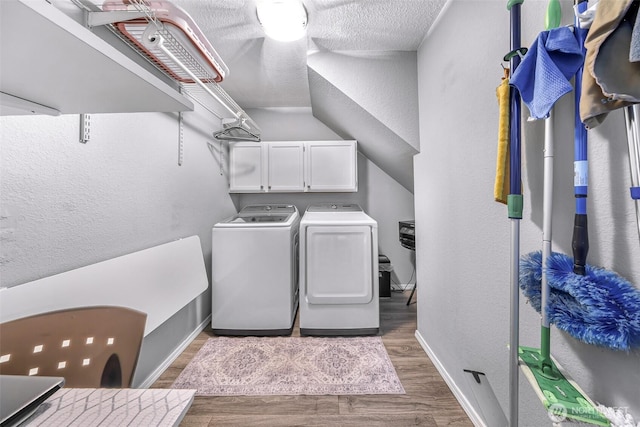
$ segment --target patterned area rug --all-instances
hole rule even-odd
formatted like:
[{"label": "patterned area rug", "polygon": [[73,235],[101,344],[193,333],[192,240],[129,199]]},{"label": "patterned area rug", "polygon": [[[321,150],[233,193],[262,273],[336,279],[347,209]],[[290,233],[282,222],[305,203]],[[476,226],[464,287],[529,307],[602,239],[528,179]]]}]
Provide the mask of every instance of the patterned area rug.
[{"label": "patterned area rug", "polygon": [[380,337],[330,338],[302,337],[253,337],[239,338],[218,337],[209,339],[178,377],[171,388],[196,389],[196,396],[263,395],[339,395],[362,394],[401,394],[405,393]]}]

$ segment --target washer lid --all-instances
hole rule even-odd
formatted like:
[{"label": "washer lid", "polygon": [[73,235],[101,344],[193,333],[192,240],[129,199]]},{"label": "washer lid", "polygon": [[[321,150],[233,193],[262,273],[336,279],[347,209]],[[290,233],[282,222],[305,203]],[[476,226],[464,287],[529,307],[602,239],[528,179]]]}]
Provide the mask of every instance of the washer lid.
[{"label": "washer lid", "polygon": [[270,215],[258,214],[252,215],[237,215],[225,222],[234,223],[286,223],[289,218],[292,214]]},{"label": "washer lid", "polygon": [[266,205],[249,205],[241,209],[242,210],[238,214],[243,215],[250,214],[248,215],[265,213],[270,214],[287,214],[297,212],[297,208],[293,205],[287,204],[268,204]]},{"label": "washer lid", "polygon": [[244,208],[237,214],[222,221],[214,226],[218,228],[225,227],[285,227],[290,226],[299,220],[299,215],[297,209],[294,205],[252,205]]},{"label": "washer lid", "polygon": [[310,205],[307,209],[308,212],[363,212],[362,208],[358,204],[340,203],[322,203],[320,204],[316,204]]}]

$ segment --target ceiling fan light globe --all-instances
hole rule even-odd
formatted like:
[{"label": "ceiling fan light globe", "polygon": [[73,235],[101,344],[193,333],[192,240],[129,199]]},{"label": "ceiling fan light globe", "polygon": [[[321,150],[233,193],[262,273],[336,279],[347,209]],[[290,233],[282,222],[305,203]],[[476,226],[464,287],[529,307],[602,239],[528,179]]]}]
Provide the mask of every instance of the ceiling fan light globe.
[{"label": "ceiling fan light globe", "polygon": [[278,41],[288,42],[298,40],[306,34],[307,20],[307,14],[303,4],[300,0],[257,0],[257,13],[258,19],[268,37]]}]

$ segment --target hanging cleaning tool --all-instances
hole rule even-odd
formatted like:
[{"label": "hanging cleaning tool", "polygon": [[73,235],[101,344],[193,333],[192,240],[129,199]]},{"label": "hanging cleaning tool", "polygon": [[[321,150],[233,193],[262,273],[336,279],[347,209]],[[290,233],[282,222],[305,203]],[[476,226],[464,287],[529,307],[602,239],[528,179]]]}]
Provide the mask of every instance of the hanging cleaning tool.
[{"label": "hanging cleaning tool", "polygon": [[[519,291],[518,286],[520,247],[520,221],[522,217],[523,198],[521,192],[521,128],[520,117],[521,113],[520,96],[517,90],[512,90],[510,94],[510,141],[509,145],[510,171],[509,183],[510,187],[510,193],[507,198],[508,215],[511,223],[510,296],[510,328],[509,383],[510,398],[509,405],[509,426],[517,427],[518,423],[519,373],[518,363],[519,359],[518,351],[519,343]],[[520,64],[521,38],[521,6],[524,0],[508,0],[507,7],[510,13],[510,44],[511,52],[504,58],[511,61],[511,73],[515,72]]]},{"label": "hanging cleaning tool", "polygon": [[[550,281],[558,291],[565,292],[572,296],[573,300],[581,304],[555,307],[558,313],[555,323],[558,328],[585,342],[608,347],[614,349],[628,349],[637,345],[640,338],[640,291],[623,278],[612,272],[599,268],[587,267],[586,260],[589,247],[587,220],[587,200],[588,178],[587,155],[587,130],[581,121],[579,111],[582,82],[582,69],[575,74],[575,111],[574,156],[574,190],[576,209],[572,242],[573,256],[573,265],[571,269],[565,257],[559,254],[553,257],[554,264],[548,266],[547,271]],[[580,27],[577,17],[575,32],[578,41],[583,49],[588,30]],[[581,0],[576,3],[576,14],[582,14],[587,8],[587,1]]]},{"label": "hanging cleaning tool", "polygon": [[[550,284],[552,297],[547,306],[552,323],[559,329],[584,342],[616,350],[628,351],[640,346],[640,290],[617,274],[598,267],[593,267],[586,264],[588,248],[587,213],[587,192],[588,182],[587,159],[587,131],[580,119],[579,110],[583,86],[582,81],[583,74],[579,71],[576,75],[574,158],[576,211],[572,244],[573,252],[573,260],[563,254],[554,254],[545,269]],[[576,17],[576,37],[583,47],[587,36],[587,31]],[[598,7],[592,26],[598,28],[597,23],[612,9]],[[587,1],[581,1],[575,5],[576,16],[583,14],[587,7]]]},{"label": "hanging cleaning tool", "polygon": [[[574,141],[576,165],[576,216],[573,241],[574,258],[554,253],[549,256],[538,251],[522,258],[520,269],[520,283],[525,295],[549,323],[585,342],[617,349],[628,349],[640,344],[640,292],[619,276],[587,265],[588,240],[586,217],[587,176],[586,163],[586,131],[578,118],[575,127]],[[552,415],[558,418],[567,418],[604,426],[610,425],[608,419],[598,412],[595,406],[549,355],[545,346],[549,341],[545,335],[550,331],[543,329],[541,350],[525,347],[520,348],[523,371],[530,380],[539,396]],[[580,71],[576,76],[576,106],[580,104]],[[581,51],[585,32],[576,29],[576,37]],[[549,289],[546,301],[541,300],[545,288]],[[577,12],[586,7],[586,3],[577,5]],[[546,280],[543,286],[543,274]]]},{"label": "hanging cleaning tool", "polygon": [[[544,173],[543,236],[543,265],[551,254],[552,233],[551,220],[553,193],[553,164],[554,152],[552,107],[560,97],[574,90],[570,81],[583,63],[584,59],[581,47],[571,29],[558,26],[561,17],[557,0],[551,0],[548,6],[545,20],[547,27],[536,39],[523,60],[520,68],[513,74],[512,83],[522,95],[523,102],[528,106],[532,120],[545,118]],[[550,355],[550,324],[544,309],[541,321],[541,350],[540,369],[552,376],[552,365]],[[542,307],[546,307],[549,290],[544,270],[536,279],[536,287],[541,290]]]},{"label": "hanging cleaning tool", "polygon": [[[542,252],[534,252],[523,257],[520,264],[520,285],[525,296],[534,308],[541,313],[544,306],[548,321],[559,329],[585,343],[620,351],[629,351],[640,347],[640,290],[624,278],[613,272],[607,271],[602,268],[585,265],[585,275],[575,274],[574,269],[574,261],[571,257],[554,252],[547,260],[544,268]],[[630,160],[632,172],[632,197],[638,197],[638,182],[640,159],[638,149],[638,123],[640,104],[626,110],[629,139]],[[545,274],[549,291],[547,303],[542,302],[542,274]],[[640,215],[638,208],[636,214]]]},{"label": "hanging cleaning tool", "polygon": [[510,193],[509,184],[510,168],[509,145],[510,120],[509,111],[510,96],[509,77],[510,72],[509,68],[504,68],[504,73],[501,84],[496,88],[496,95],[498,100],[499,110],[498,141],[496,168],[496,175],[494,185],[494,201],[506,204],[508,195]]},{"label": "hanging cleaning tool", "polygon": [[[567,27],[548,28],[541,32],[522,62],[521,66],[513,76],[512,83],[520,92],[523,100],[529,109],[532,120],[545,118],[544,169],[543,232],[542,261],[543,265],[551,254],[552,231],[551,220],[553,193],[553,166],[554,152],[553,129],[553,105],[563,96],[574,89],[570,81],[583,63],[583,54],[573,32]],[[541,324],[541,370],[551,374],[552,366],[550,355],[550,324],[547,316],[543,309]],[[551,0],[547,9],[546,20],[547,26],[560,23],[559,6],[555,0]],[[546,302],[549,292],[546,277],[543,270],[536,278],[536,287],[541,291],[542,307],[546,307]]]},{"label": "hanging cleaning tool", "polygon": [[607,418],[602,418],[595,408],[573,381],[561,371],[550,353],[550,332],[551,320],[548,312],[549,284],[546,272],[546,265],[552,254],[552,218],[554,150],[553,116],[552,107],[559,98],[573,89],[569,81],[583,63],[582,47],[568,28],[558,28],[560,20],[558,1],[551,0],[548,6],[545,22],[547,31],[542,32],[530,50],[536,54],[525,58],[520,69],[523,73],[514,77],[516,85],[523,93],[523,99],[529,108],[533,119],[547,117],[545,122],[543,207],[543,233],[542,252],[536,252],[535,278],[530,274],[532,254],[523,257],[520,267],[520,282],[522,287],[523,272],[530,281],[528,286],[537,288],[537,303],[541,310],[541,325],[540,348],[519,347],[519,355],[523,372],[554,421],[562,421],[567,418],[608,426]]},{"label": "hanging cleaning tool", "polygon": [[[629,351],[640,348],[640,290],[628,281],[614,272],[586,264],[586,273],[584,276],[573,273],[573,259],[565,254],[553,253],[547,262],[546,272],[550,289],[547,310],[550,322],[558,328],[582,342],[614,350]],[[521,265],[521,282],[524,293],[535,310],[541,311],[540,287],[535,285],[539,282],[541,267],[541,253],[537,252],[524,256]]]},{"label": "hanging cleaning tool", "polygon": [[[552,252],[552,212],[554,172],[554,152],[555,144],[554,139],[553,110],[551,110],[548,117],[545,121],[545,133],[543,169],[543,194],[543,243],[542,247],[543,269]],[[541,324],[540,371],[555,378],[555,373],[550,353],[550,322],[546,310],[549,292],[547,277],[543,270],[541,281]],[[548,4],[545,19],[545,27],[547,31],[560,26],[561,18],[561,10],[559,0],[550,0]]]},{"label": "hanging cleaning tool", "polygon": [[[576,187],[576,224],[573,245],[577,253],[573,259],[561,254],[553,254],[546,267],[542,268],[542,254],[536,253],[523,257],[520,268],[520,284],[525,295],[539,312],[544,306],[551,324],[555,324],[557,328],[584,342],[616,350],[628,351],[640,345],[640,290],[618,275],[600,268],[588,266],[585,261],[588,248],[588,238],[586,226],[586,196],[587,192],[586,161],[586,130],[577,117],[575,121]],[[541,298],[542,290],[541,281],[543,270],[546,275],[549,289],[548,302],[542,305]],[[579,43],[584,39],[586,29],[576,28],[576,36]],[[584,16],[583,11],[586,7],[586,1],[576,6],[578,16]],[[577,73],[577,90],[581,96],[579,80],[582,75]],[[576,18],[577,22],[588,26],[590,22]],[[595,25],[599,18],[599,8],[592,25]],[[638,157],[636,152],[630,156],[630,160]],[[576,100],[576,106],[582,101],[579,95]],[[514,74],[512,81],[518,80]],[[636,125],[630,132],[638,129]]]},{"label": "hanging cleaning tool", "polygon": [[[545,120],[545,137],[543,153],[543,181],[543,221],[542,264],[543,270],[552,251],[552,212],[554,172],[554,152],[555,144],[554,140],[553,109]],[[549,291],[549,287],[544,269],[541,278],[541,334],[538,367],[543,375],[557,380],[558,376],[550,355],[550,324],[546,309]],[[546,31],[559,27],[561,19],[561,12],[559,0],[550,0],[547,7],[547,12],[545,16],[545,27]],[[524,350],[521,346],[520,350],[521,356]]]},{"label": "hanging cleaning tool", "polygon": [[[629,157],[631,180],[631,189],[630,187],[631,197],[635,200],[636,216],[639,236],[640,238],[640,103],[633,106],[626,107],[624,111],[626,124],[629,153]],[[636,26],[640,29],[640,19],[636,22]]]},{"label": "hanging cleaning tool", "polygon": [[[579,110],[582,82],[583,67],[580,67],[576,73],[575,78],[574,149],[574,184],[575,206],[574,226],[572,244],[574,260],[573,273],[584,276],[587,256],[589,248],[588,233],[587,210],[588,176],[587,145],[587,130],[580,118]],[[580,27],[579,22],[576,16],[576,23],[574,30],[582,52],[585,53],[584,46],[587,30]],[[587,10],[587,0],[577,0],[575,6],[576,13],[581,13]]]},{"label": "hanging cleaning tool", "polygon": [[545,406],[552,420],[559,422],[571,420],[607,427],[611,426],[609,420],[596,409],[596,404],[589,399],[584,392],[566,373],[554,358],[550,358],[553,366],[553,375],[544,374],[538,367],[541,363],[540,352],[538,348],[520,347],[523,372],[533,386],[536,393]]}]

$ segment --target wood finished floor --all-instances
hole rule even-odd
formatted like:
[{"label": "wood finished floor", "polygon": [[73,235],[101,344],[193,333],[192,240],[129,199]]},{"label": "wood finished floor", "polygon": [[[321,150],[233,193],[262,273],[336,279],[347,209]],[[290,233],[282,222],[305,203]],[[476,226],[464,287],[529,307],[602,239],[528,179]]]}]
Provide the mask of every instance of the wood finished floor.
[{"label": "wood finished floor", "polygon": [[[381,337],[406,392],[404,395],[297,396],[196,397],[180,426],[187,427],[238,426],[361,426],[365,427],[382,426],[469,426],[473,425],[414,336],[416,328],[416,304],[405,305],[410,292],[393,293],[391,299],[381,299]],[[207,339],[215,336],[208,327],[193,341],[151,387],[156,388],[169,388]],[[297,319],[292,336],[300,336]]]}]

